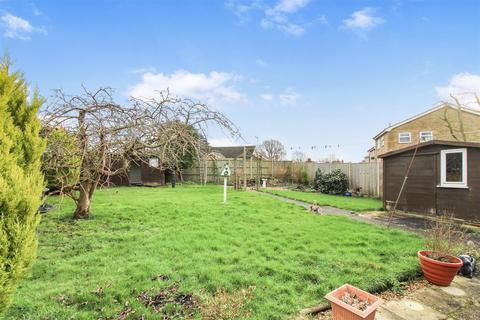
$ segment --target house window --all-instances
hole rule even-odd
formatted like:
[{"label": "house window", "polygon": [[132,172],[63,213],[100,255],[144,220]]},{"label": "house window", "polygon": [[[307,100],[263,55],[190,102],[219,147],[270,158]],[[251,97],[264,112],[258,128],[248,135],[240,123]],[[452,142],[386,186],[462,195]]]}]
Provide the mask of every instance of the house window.
[{"label": "house window", "polygon": [[463,188],[467,188],[467,149],[451,149],[447,150],[441,150],[441,187]]},{"label": "house window", "polygon": [[425,142],[433,140],[433,135],[432,131],[423,131],[421,132],[420,133],[420,142]]},{"label": "house window", "polygon": [[379,149],[385,145],[385,141],[384,137],[381,137],[381,138],[377,140],[377,149]]},{"label": "house window", "polygon": [[410,143],[411,141],[411,133],[409,132],[401,132],[403,133],[399,133],[399,137],[398,139],[399,143]]},{"label": "house window", "polygon": [[149,161],[149,166],[151,167],[158,168],[159,164],[158,158],[150,158]]}]

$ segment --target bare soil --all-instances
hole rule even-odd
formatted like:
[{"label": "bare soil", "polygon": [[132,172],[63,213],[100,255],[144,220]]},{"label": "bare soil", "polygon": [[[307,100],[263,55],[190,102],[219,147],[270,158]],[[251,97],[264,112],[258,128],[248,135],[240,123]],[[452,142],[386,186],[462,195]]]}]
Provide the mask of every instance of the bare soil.
[{"label": "bare soil", "polygon": [[196,309],[198,309],[198,302],[192,293],[185,293],[178,291],[178,285],[174,284],[155,293],[144,291],[140,292],[137,298],[140,302],[144,303],[145,306],[152,309],[156,313],[160,313],[163,315],[162,319],[169,319],[178,317],[183,318],[193,315]]}]

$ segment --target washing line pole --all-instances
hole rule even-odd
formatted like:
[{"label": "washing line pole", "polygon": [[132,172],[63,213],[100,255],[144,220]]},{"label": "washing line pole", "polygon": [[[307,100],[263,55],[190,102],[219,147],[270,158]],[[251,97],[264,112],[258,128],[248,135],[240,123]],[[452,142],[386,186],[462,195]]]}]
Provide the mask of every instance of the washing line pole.
[{"label": "washing line pole", "polygon": [[225,164],[221,174],[224,178],[224,185],[223,202],[226,203],[227,201],[227,182],[228,178],[231,174],[231,170],[227,163]]},{"label": "washing line pole", "polygon": [[227,179],[228,179],[226,175],[224,178],[224,196],[223,200],[224,198],[223,202],[226,203],[227,201]]}]

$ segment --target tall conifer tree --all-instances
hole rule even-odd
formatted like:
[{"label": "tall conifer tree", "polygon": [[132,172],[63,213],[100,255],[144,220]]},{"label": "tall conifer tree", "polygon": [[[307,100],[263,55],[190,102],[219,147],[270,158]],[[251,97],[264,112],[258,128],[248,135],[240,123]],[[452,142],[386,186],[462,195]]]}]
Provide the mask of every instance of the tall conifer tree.
[{"label": "tall conifer tree", "polygon": [[40,123],[37,114],[43,102],[37,92],[29,100],[28,95],[28,86],[21,73],[11,71],[11,65],[7,58],[0,62],[0,313],[5,310],[11,302],[13,294],[36,257],[37,245],[36,228],[39,222],[38,209],[41,201],[40,197],[43,187],[43,177],[40,170],[41,158],[44,148],[44,142],[39,135]]}]

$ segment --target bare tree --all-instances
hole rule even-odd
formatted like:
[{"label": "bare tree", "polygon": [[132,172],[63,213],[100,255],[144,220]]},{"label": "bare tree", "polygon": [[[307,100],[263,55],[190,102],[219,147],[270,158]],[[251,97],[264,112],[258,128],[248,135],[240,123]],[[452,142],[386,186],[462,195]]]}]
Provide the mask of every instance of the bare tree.
[{"label": "bare tree", "polygon": [[480,108],[480,98],[477,92],[470,93],[465,93],[461,95],[472,95],[475,99],[472,101],[466,102],[462,102],[460,98],[456,95],[450,93],[450,97],[452,98],[453,102],[444,101],[443,104],[455,108],[456,112],[456,116],[453,118],[448,116],[448,108],[445,108],[442,120],[444,121],[445,125],[448,129],[452,138],[458,141],[468,141],[467,135],[468,133],[465,129],[463,116],[465,108]]},{"label": "bare tree", "polygon": [[307,157],[303,152],[299,151],[294,151],[292,154],[292,161],[297,162],[305,162],[307,159]]},{"label": "bare tree", "polygon": [[258,153],[260,157],[271,161],[271,176],[274,177],[274,162],[282,160],[286,154],[285,149],[283,145],[280,141],[273,139],[269,139],[271,140],[266,140],[260,145],[258,149]]},{"label": "bare tree", "polygon": [[285,156],[286,154],[285,149],[283,145],[280,141],[273,139],[269,139],[271,140],[266,140],[260,145],[259,150],[259,151],[263,158],[267,160],[277,161],[282,160]]},{"label": "bare tree", "polygon": [[[84,87],[81,95],[68,96],[61,90],[56,91],[54,102],[48,106],[43,115],[45,127],[60,128],[76,136],[78,157],[80,161],[80,172],[78,181],[61,184],[62,193],[72,198],[76,202],[75,219],[89,218],[92,195],[98,186],[109,182],[111,177],[118,174],[125,173],[131,161],[146,162],[152,157],[159,158],[159,170],[169,169],[176,173],[187,156],[197,159],[205,155],[207,150],[205,137],[209,125],[219,126],[232,135],[238,135],[238,130],[232,122],[222,114],[210,109],[207,105],[171,96],[168,91],[159,93],[158,98],[150,99],[131,99],[131,106],[122,106],[113,102],[111,88],[101,88],[92,92]],[[69,154],[58,150],[57,154]],[[64,164],[68,161],[60,161]]]}]

